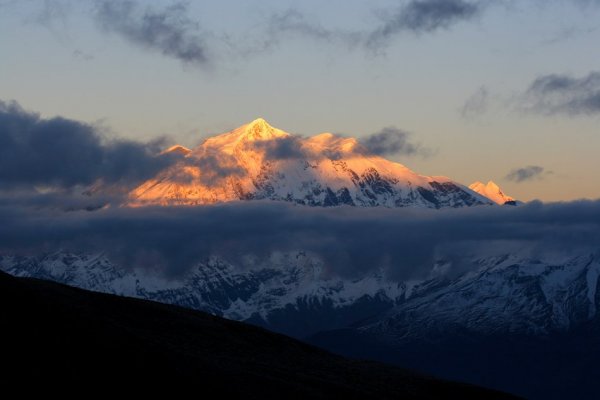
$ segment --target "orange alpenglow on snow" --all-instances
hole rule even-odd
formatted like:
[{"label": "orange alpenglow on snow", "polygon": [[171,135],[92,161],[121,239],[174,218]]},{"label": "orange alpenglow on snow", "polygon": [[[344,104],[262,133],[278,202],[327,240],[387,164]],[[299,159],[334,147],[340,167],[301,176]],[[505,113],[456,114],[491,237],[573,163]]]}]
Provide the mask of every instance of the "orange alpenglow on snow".
[{"label": "orange alpenglow on snow", "polygon": [[515,199],[505,194],[495,182],[489,181],[486,185],[481,182],[477,181],[470,185],[469,188],[474,191],[484,196],[498,204],[503,205],[509,202],[515,202]]},{"label": "orange alpenglow on snow", "polygon": [[375,206],[440,208],[492,204],[490,200],[443,176],[423,176],[398,163],[390,161],[372,153],[356,139],[327,133],[323,133],[309,138],[304,138],[273,127],[260,117],[251,122],[229,132],[206,139],[202,144],[190,150],[180,146],[173,146],[166,152],[175,152],[182,157],[180,161],[162,171],[130,192],[127,206],[162,205],[197,205],[246,200],[274,200],[312,206],[335,206],[342,205],[371,207]]}]

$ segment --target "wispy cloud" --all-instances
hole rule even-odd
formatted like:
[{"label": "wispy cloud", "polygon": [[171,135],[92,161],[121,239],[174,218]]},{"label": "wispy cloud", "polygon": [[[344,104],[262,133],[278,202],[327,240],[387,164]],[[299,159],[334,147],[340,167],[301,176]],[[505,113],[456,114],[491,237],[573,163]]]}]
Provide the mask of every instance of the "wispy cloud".
[{"label": "wispy cloud", "polygon": [[268,28],[273,36],[288,32],[297,33],[306,36],[312,37],[321,40],[329,40],[335,35],[334,31],[325,28],[320,24],[313,20],[308,19],[305,14],[302,13],[296,9],[290,9],[283,12],[273,14],[270,18]]},{"label": "wispy cloud", "polygon": [[90,61],[94,59],[94,56],[88,53],[78,49],[72,53],[75,58],[85,61]]},{"label": "wispy cloud", "polygon": [[534,80],[528,88],[522,95],[519,101],[518,108],[527,112],[549,115],[563,114],[572,116],[589,115],[595,115],[600,114],[600,72],[594,71],[585,76],[579,77],[574,77],[567,75],[553,74],[541,76]]},{"label": "wispy cloud", "polygon": [[444,0],[413,0],[406,2],[400,2],[397,6],[386,9],[379,23],[362,30],[342,30],[327,27],[308,17],[297,9],[292,9],[282,13],[272,14],[268,26],[268,38],[265,42],[267,48],[281,40],[282,35],[289,34],[294,34],[316,40],[339,44],[352,48],[364,48],[376,51],[384,47],[395,37],[404,33],[425,34],[447,29],[460,22],[473,19],[482,13],[489,3],[488,1]]},{"label": "wispy cloud", "polygon": [[129,42],[133,44],[149,50],[156,51],[168,57],[174,58],[186,63],[201,65],[206,65],[211,59],[204,39],[200,30],[200,24],[189,16],[187,3],[180,2],[158,9],[149,7],[132,0],[97,0],[94,16],[96,20],[105,31],[117,34]]},{"label": "wispy cloud", "polygon": [[417,34],[431,33],[440,30],[447,29],[460,22],[473,19],[481,13],[486,3],[479,1],[451,0],[413,0],[401,6],[396,10],[389,13],[382,25],[369,34],[366,43],[367,47],[379,47],[383,45],[393,37],[401,33],[410,32]]},{"label": "wispy cloud", "polygon": [[[83,2],[64,0],[44,0],[36,9],[35,20],[49,28],[58,23],[64,26],[68,16],[74,8],[79,7],[89,14],[89,4],[93,5],[92,17],[103,30],[120,36],[129,43],[190,64],[205,66],[221,56],[230,59],[259,54],[274,47],[288,36],[299,36],[350,48],[359,48],[378,51],[385,47],[396,37],[404,34],[423,35],[449,29],[458,24],[474,20],[494,6],[510,5],[512,1],[490,0],[399,0],[381,11],[379,20],[367,27],[343,30],[320,22],[297,8],[280,11],[267,12],[263,19],[255,22],[263,26],[261,33],[249,33],[245,36],[230,35],[225,25],[222,31],[214,32],[204,29],[190,8],[188,2],[175,0],[152,6],[140,0],[90,0]],[[599,0],[570,0],[575,6],[590,7],[600,5]],[[21,2],[9,1],[0,2],[0,6],[18,6]]]},{"label": "wispy cloud", "polygon": [[541,179],[547,174],[553,173],[550,171],[546,171],[544,167],[533,165],[515,169],[511,171],[506,175],[506,179],[519,183],[536,179]]},{"label": "wispy cloud", "polygon": [[482,115],[488,110],[490,97],[489,90],[484,86],[482,86],[468,98],[463,105],[460,111],[462,117],[466,119],[472,119]]}]

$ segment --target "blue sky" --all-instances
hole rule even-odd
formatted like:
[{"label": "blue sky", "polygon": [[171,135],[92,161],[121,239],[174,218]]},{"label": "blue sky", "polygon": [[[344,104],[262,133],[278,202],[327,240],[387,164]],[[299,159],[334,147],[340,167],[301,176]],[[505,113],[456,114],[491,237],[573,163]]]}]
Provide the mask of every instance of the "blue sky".
[{"label": "blue sky", "polygon": [[[412,141],[430,150],[424,154],[391,157],[423,174],[446,175],[465,184],[493,179],[515,198],[553,201],[600,197],[599,161],[600,129],[600,0],[511,1],[423,0],[240,1],[198,2],[146,1],[0,1],[0,101],[16,100],[25,108],[47,117],[58,115],[100,125],[111,135],[146,140],[162,135],[187,146],[197,145],[204,137],[231,129],[260,116],[286,131],[310,136],[325,131],[361,137],[391,126],[410,132]],[[143,15],[159,18],[171,41],[152,40]]]}]

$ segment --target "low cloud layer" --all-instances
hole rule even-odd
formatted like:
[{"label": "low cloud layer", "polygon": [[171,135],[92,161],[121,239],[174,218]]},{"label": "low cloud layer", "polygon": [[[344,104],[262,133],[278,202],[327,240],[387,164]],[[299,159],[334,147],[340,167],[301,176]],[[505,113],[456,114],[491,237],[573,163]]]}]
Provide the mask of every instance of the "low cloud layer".
[{"label": "low cloud layer", "polygon": [[513,170],[507,174],[506,179],[519,183],[536,179],[543,179],[544,175],[550,173],[549,171],[545,171],[544,167],[532,165],[521,168],[518,168]]},{"label": "low cloud layer", "polygon": [[15,102],[7,103],[0,101],[0,190],[41,187],[45,190],[54,189],[68,189],[78,185],[90,185],[100,181],[104,183],[130,186],[149,178],[173,163],[179,158],[177,154],[159,154],[164,145],[163,141],[144,143],[127,140],[116,140],[106,138],[92,125],[60,117],[45,119],[34,113],[26,111]]},{"label": "low cloud layer", "polygon": [[[162,272],[169,276],[180,276],[208,257],[218,256],[244,269],[244,256],[268,257],[272,252],[302,250],[322,258],[328,274],[354,278],[385,267],[393,278],[400,280],[430,276],[435,261],[457,257],[451,249],[460,248],[466,260],[470,254],[496,255],[526,249],[532,256],[550,251],[598,251],[600,240],[600,202],[587,201],[552,204],[533,203],[519,207],[477,207],[459,210],[435,210],[338,207],[331,209],[300,207],[284,203],[254,201],[199,207],[129,208],[110,208],[91,212],[76,211],[59,214],[0,202],[0,252],[14,254],[34,254],[61,249],[82,252],[104,252],[112,261],[125,268],[145,268]],[[465,263],[457,261],[458,265],[464,273]]]},{"label": "low cloud layer", "polygon": [[565,75],[553,74],[541,76],[534,80],[522,96],[520,106],[521,109],[527,112],[536,113],[546,115],[555,115],[560,114],[573,116],[588,115],[596,115],[600,114],[600,72],[594,71],[585,76],[575,77]]},{"label": "low cloud layer", "polygon": [[119,35],[130,43],[146,49],[159,52],[165,56],[172,57],[186,63],[201,65],[207,64],[210,60],[208,54],[207,48],[200,33],[198,22],[192,20],[189,16],[187,3],[177,2],[160,9],[155,9],[132,0],[96,0],[95,19],[105,31]]}]

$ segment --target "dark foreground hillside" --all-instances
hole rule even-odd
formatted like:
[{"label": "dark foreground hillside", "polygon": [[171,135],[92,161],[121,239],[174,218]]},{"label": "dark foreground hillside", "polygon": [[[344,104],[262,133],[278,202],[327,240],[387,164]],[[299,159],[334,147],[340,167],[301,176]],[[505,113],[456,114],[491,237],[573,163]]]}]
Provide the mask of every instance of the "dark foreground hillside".
[{"label": "dark foreground hillside", "polygon": [[45,281],[16,278],[0,273],[0,317],[2,321],[2,357],[4,386],[26,382],[33,386],[39,383],[50,383],[56,388],[88,384],[105,389],[122,385],[147,389],[154,387],[197,388],[200,393],[216,393],[246,398],[453,398],[506,398],[510,396],[476,387],[437,380],[397,368],[370,362],[355,361],[339,357],[287,337],[244,324],[173,306],[85,291]]}]

